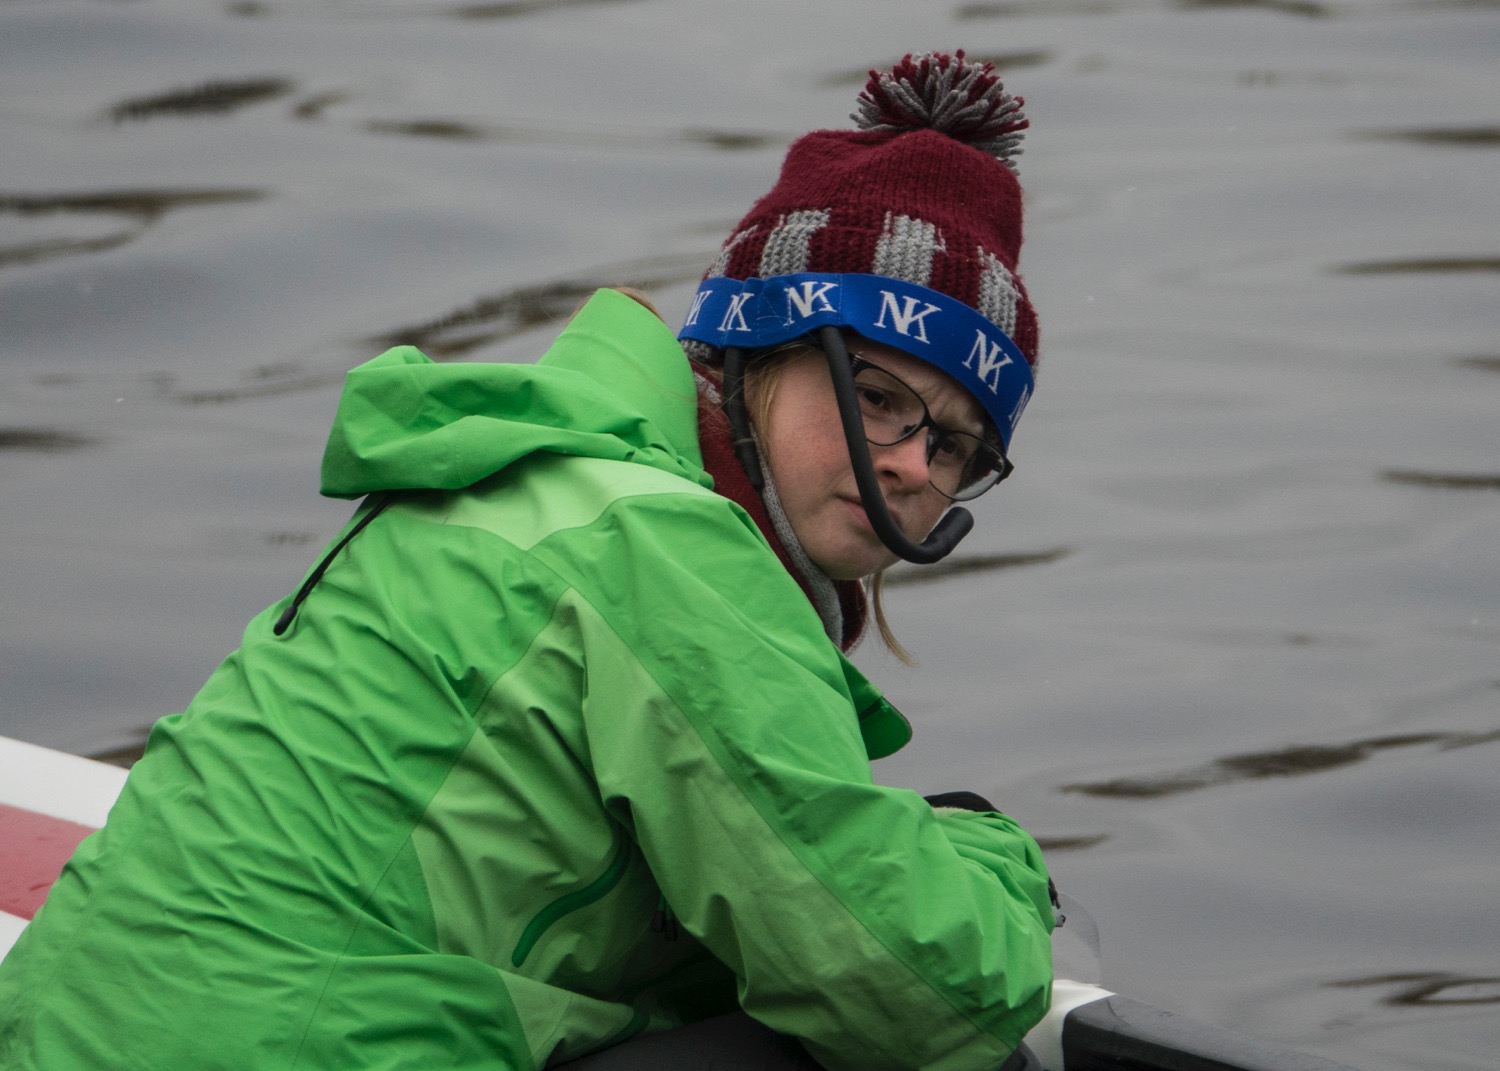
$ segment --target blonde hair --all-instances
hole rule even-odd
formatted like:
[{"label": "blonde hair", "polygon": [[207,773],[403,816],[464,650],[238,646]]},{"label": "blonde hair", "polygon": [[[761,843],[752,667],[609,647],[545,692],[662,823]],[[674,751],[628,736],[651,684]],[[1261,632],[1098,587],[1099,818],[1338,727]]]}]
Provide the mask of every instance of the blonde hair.
[{"label": "blonde hair", "polygon": [[632,299],[644,307],[660,319],[665,319],[648,296],[637,288],[625,285],[614,285],[610,288]]},{"label": "blonde hair", "polygon": [[[747,365],[743,387],[747,396],[747,407],[754,427],[767,427],[772,402],[783,371],[791,361],[810,352],[820,353],[817,348],[803,342],[795,342],[772,348]],[[915,667],[916,659],[897,637],[886,614],[883,593],[886,569],[882,568],[861,580],[869,595],[872,613],[882,644],[900,663]]]}]

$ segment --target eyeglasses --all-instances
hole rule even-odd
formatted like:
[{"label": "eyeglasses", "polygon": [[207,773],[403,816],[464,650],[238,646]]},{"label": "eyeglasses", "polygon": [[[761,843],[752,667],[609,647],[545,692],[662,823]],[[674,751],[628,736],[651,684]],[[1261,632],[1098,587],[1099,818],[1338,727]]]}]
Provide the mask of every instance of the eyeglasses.
[{"label": "eyeglasses", "polygon": [[851,354],[851,367],[867,440],[874,445],[889,446],[901,443],[926,428],[925,453],[931,487],[952,501],[974,500],[1010,475],[1014,467],[995,444],[971,433],[944,428],[934,421],[922,397],[901,379],[856,354]]}]

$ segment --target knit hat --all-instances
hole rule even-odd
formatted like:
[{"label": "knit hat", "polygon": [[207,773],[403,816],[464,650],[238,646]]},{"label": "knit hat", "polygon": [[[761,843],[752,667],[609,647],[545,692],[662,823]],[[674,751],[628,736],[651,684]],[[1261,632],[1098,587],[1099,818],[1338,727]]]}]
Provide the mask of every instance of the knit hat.
[{"label": "knit hat", "polygon": [[723,347],[758,348],[777,344],[829,325],[845,327],[934,364],[960,382],[984,405],[1008,449],[1014,427],[1031,393],[1038,338],[1036,316],[1016,269],[1022,237],[1022,193],[1013,164],[1027,119],[990,64],[969,62],[962,51],[907,56],[889,72],[873,72],[852,116],[859,129],[810,132],[790,146],[776,185],[754,205],[726,241],[696,294],[681,335],[690,355],[712,362]]}]

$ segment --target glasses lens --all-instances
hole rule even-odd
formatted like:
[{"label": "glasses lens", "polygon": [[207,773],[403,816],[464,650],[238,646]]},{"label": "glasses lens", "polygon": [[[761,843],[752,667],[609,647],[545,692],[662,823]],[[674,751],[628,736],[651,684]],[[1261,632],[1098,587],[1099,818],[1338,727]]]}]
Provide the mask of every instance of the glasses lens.
[{"label": "glasses lens", "polygon": [[988,441],[970,433],[941,429],[930,420],[925,403],[914,390],[897,377],[856,357],[854,380],[867,440],[876,445],[893,445],[908,439],[919,429],[927,428],[927,456],[930,482],[937,491],[950,499],[964,501],[978,497],[1009,475],[1012,466],[997,447]]},{"label": "glasses lens", "polygon": [[909,387],[894,376],[876,367],[866,365],[858,369],[854,379],[867,439],[878,445],[891,445],[906,439],[924,422],[926,408],[919,396]]},{"label": "glasses lens", "polygon": [[930,480],[935,489],[949,498],[962,501],[975,498],[996,485],[1009,473],[1009,463],[993,445],[969,433],[945,431],[932,436],[928,444]]}]

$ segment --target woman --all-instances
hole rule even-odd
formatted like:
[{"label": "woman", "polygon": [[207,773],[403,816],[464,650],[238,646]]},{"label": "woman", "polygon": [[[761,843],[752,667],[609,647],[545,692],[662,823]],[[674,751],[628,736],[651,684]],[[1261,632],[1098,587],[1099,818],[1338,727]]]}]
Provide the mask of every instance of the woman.
[{"label": "woman", "polygon": [[621,292],[600,291],[536,365],[438,365],[403,347],[351,371],[323,464],[324,493],[367,500],[295,594],[264,612],[185,712],[160,721],[105,829],[84,843],[0,973],[0,1063],[9,1068],[531,1068],[567,1062],[661,1030],[670,1050],[678,1028],[742,1009],[757,1022],[742,1044],[799,1044],[824,1067],[998,1067],[1046,1008],[1050,978],[1048,882],[1034,841],[993,810],[936,809],[912,793],[873,785],[869,762],[906,742],[906,723],[843,656],[865,622],[864,579],[900,557],[932,561],[963,536],[950,504],[994,485],[1029,388],[1036,327],[1018,279],[1019,188],[1004,162],[1025,122],[990,70],[958,56],[911,57],[866,89],[862,132],[814,132],[792,147],[781,179],[724,245],[678,341],[650,311]]}]

